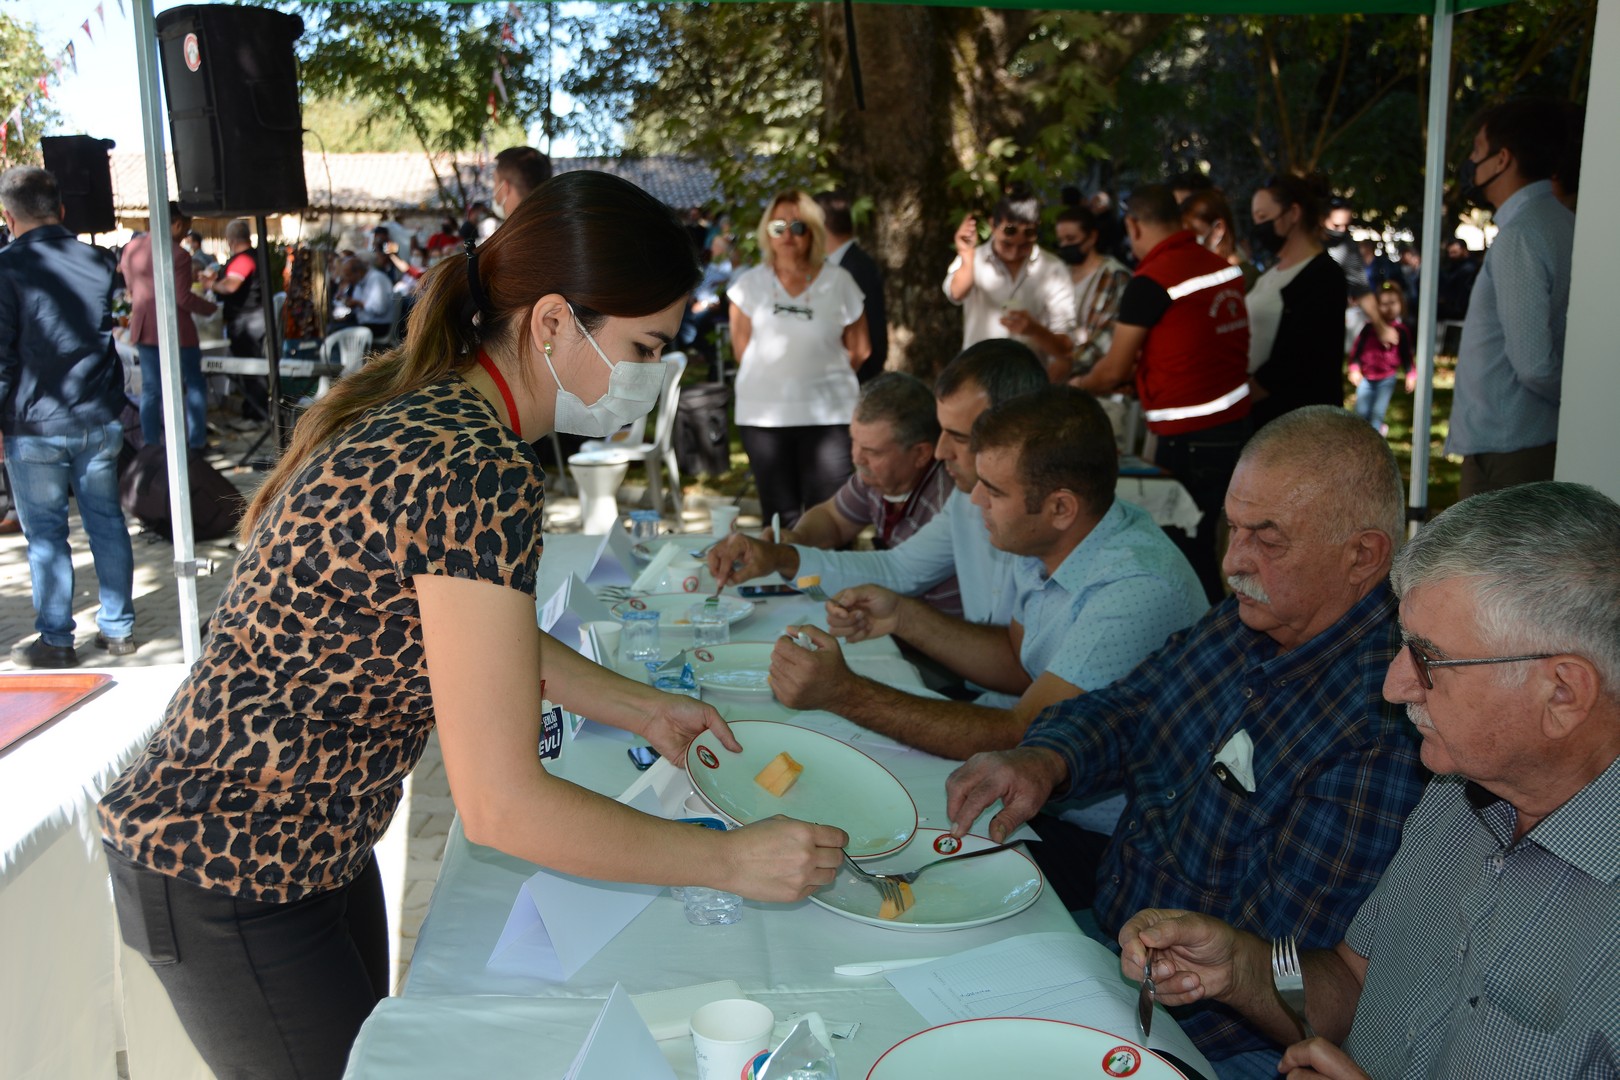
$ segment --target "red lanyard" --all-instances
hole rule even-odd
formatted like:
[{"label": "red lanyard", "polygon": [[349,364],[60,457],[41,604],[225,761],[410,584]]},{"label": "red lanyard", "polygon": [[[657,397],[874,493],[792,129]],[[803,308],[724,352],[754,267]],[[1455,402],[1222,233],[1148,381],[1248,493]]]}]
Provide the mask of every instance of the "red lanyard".
[{"label": "red lanyard", "polygon": [[522,434],[515,401],[507,382],[496,366],[491,360],[484,349],[480,348],[477,357],[477,362],[490,377],[498,389],[509,416],[511,429],[521,438]]}]

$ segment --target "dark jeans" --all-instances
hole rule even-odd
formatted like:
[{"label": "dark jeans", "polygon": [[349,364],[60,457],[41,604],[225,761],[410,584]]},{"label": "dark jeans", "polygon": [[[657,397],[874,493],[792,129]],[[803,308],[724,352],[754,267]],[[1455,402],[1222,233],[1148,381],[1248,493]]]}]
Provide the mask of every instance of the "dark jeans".
[{"label": "dark jeans", "polygon": [[1187,558],[1203,586],[1210,604],[1218,603],[1224,595],[1218,544],[1218,527],[1224,513],[1224,498],[1240,453],[1251,433],[1250,421],[1243,419],[1203,430],[1179,435],[1159,436],[1154,463],[1173,474],[1183,485],[1202,513],[1196,535],[1190,538],[1179,528],[1167,529],[1167,534]]},{"label": "dark jeans", "polygon": [[[187,446],[193,449],[206,448],[207,394],[205,378],[202,372],[200,347],[182,346],[179,353],[183,394],[183,410],[187,432]],[[166,442],[162,406],[162,366],[158,347],[154,345],[138,345],[142,379],[140,411],[143,438],[148,446]]]},{"label": "dark jeans", "polygon": [[1557,444],[1552,443],[1542,446],[1507,452],[1464,455],[1458,492],[1461,498],[1526,483],[1553,479]]},{"label": "dark jeans", "polygon": [[387,994],[387,926],[379,872],[374,859],[351,885],[282,905],[240,899],[176,879],[136,864],[108,849],[115,905],[124,941],[150,963],[199,1053],[220,1080],[337,1080],[342,1076],[353,1040],[376,1003]]},{"label": "dark jeans", "polygon": [[774,514],[780,514],[783,527],[792,527],[808,508],[831,498],[848,479],[853,471],[848,425],[773,427],[740,426],[739,431],[758,488],[763,519],[768,527]]}]

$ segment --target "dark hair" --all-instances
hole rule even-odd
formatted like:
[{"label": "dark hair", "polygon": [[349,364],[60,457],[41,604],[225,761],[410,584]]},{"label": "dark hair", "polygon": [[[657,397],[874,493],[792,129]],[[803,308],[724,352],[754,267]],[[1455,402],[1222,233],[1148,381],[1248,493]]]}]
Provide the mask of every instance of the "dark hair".
[{"label": "dark hair", "polygon": [[[561,174],[524,199],[502,227],[476,249],[476,259],[448,258],[425,274],[410,316],[405,344],[369,361],[361,370],[342,379],[299,420],[289,446],[247,509],[239,535],[248,539],[257,520],[320,446],[373,408],[471,367],[480,344],[527,342],[534,303],[553,292],[568,298],[583,328],[594,331],[608,317],[640,317],[659,312],[691,292],[701,273],[687,233],[670,208],[628,181],[609,174],[582,170]],[[476,272],[485,301],[481,312],[469,284],[469,263]]]},{"label": "dark hair", "polygon": [[1385,294],[1390,294],[1396,296],[1400,304],[1400,314],[1403,319],[1407,314],[1407,300],[1404,288],[1400,283],[1394,280],[1385,280],[1379,284],[1376,295],[1381,296]]},{"label": "dark hair", "polygon": [[53,222],[59,219],[62,205],[57,180],[50,172],[36,166],[16,166],[0,175],[0,201],[15,217],[32,222]]},{"label": "dark hair", "polygon": [[842,236],[853,236],[854,228],[851,210],[853,202],[845,189],[834,189],[816,195],[814,199],[823,211],[826,229],[829,233]]},{"label": "dark hair", "polygon": [[1529,181],[1551,178],[1565,164],[1569,127],[1566,104],[1546,98],[1519,98],[1491,107],[1482,116],[1480,126],[1492,151],[1506,149],[1513,155],[1520,173]]},{"label": "dark hair", "polygon": [[1223,192],[1213,187],[1206,187],[1191,194],[1179,205],[1183,220],[1190,217],[1194,218],[1207,226],[1212,226],[1218,222],[1225,225],[1228,237],[1235,236],[1235,222],[1230,205]]},{"label": "dark hair", "polygon": [[1181,209],[1170,186],[1166,184],[1146,184],[1135,189],[1126,202],[1126,214],[1142,224],[1164,228],[1180,229],[1182,225]]},{"label": "dark hair", "polygon": [[1087,207],[1078,204],[1069,206],[1057,214],[1054,223],[1069,223],[1077,225],[1086,233],[1095,234],[1099,232],[1099,223],[1096,215]]},{"label": "dark hair", "polygon": [[552,165],[548,155],[528,145],[503,149],[495,157],[495,173],[521,192],[520,198],[525,197],[552,176]]},{"label": "dark hair", "polygon": [[885,372],[869,382],[862,388],[860,398],[854,410],[854,419],[862,423],[885,421],[890,425],[894,441],[905,447],[937,442],[940,432],[934,398],[926,384],[914,376],[901,372]]},{"label": "dark hair", "polygon": [[1044,366],[1028,346],[1012,339],[987,339],[965,349],[949,362],[935,378],[934,397],[941,399],[951,396],[968,383],[973,383],[987,394],[991,407],[1021,395],[1051,386]]},{"label": "dark hair", "polygon": [[1118,454],[1113,429],[1102,407],[1090,394],[1066,385],[1018,396],[984,411],[973,424],[970,448],[974,454],[990,448],[1017,448],[1018,456],[1017,474],[1025,490],[1026,511],[1036,513],[1050,494],[1063,488],[1073,492],[1092,515],[1100,516],[1112,506],[1118,474]]},{"label": "dark hair", "polygon": [[1208,175],[1197,169],[1186,169],[1169,178],[1167,183],[1174,190],[1185,190],[1191,193],[1212,189],[1215,185]]},{"label": "dark hair", "polygon": [[1084,205],[1084,197],[1079,187],[1072,185],[1065,185],[1060,190],[1059,199],[1060,205],[1066,208],[1080,207]]},{"label": "dark hair", "polygon": [[[1324,179],[1318,174],[1308,177],[1291,174],[1279,174],[1272,177],[1263,187],[1285,210],[1293,206],[1301,207],[1301,224],[1307,229],[1315,229],[1324,218],[1327,204],[1331,197]],[[1338,204],[1335,208],[1348,208],[1348,201],[1333,199]]]},{"label": "dark hair", "polygon": [[1041,213],[1041,203],[1027,185],[1016,182],[1008,185],[1001,199],[996,204],[991,214],[992,223],[1006,221],[1030,225],[1039,225]]},{"label": "dark hair", "polygon": [[244,219],[237,218],[228,223],[225,230],[225,236],[228,243],[250,243],[252,234],[250,224]]}]

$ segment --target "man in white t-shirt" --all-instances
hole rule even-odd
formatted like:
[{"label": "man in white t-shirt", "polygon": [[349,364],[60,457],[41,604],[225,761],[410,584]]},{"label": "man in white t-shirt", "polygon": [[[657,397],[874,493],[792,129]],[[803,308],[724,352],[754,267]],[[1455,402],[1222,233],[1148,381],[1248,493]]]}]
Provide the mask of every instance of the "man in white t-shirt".
[{"label": "man in white t-shirt", "polygon": [[963,308],[963,349],[986,339],[1011,337],[1030,345],[1047,366],[1060,359],[1067,363],[1074,349],[1070,335],[1076,324],[1075,298],[1067,268],[1056,256],[1037,245],[1041,206],[1033,197],[1007,197],[993,211],[990,241],[979,244],[977,219],[972,213],[964,218],[955,235],[957,255],[948,270],[943,289],[952,303]]}]

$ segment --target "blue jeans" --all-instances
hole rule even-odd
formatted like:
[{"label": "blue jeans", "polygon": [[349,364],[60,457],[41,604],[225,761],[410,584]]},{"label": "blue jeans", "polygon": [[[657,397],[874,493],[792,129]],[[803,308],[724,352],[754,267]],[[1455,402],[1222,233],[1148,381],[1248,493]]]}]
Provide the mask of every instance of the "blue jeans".
[{"label": "blue jeans", "polygon": [[[183,347],[179,350],[188,448],[201,450],[206,444],[207,395],[205,378],[202,372],[200,347]],[[140,410],[142,433],[146,444],[153,445],[165,442],[162,400],[162,369],[158,347],[154,345],[138,345],[142,379]]]},{"label": "blue jeans", "polygon": [[76,500],[91,550],[99,586],[98,626],[107,639],[131,637],[134,625],[132,595],[133,561],[131,542],[119,500],[117,461],[123,440],[121,423],[113,422],[69,435],[7,435],[5,449],[16,506],[28,547],[36,630],[49,646],[74,645],[74,570],[68,540],[69,495]]},{"label": "blue jeans", "polygon": [[1383,379],[1375,380],[1363,379],[1356,389],[1354,408],[1356,414],[1367,420],[1374,429],[1382,430],[1387,409],[1392,397],[1399,375],[1392,375]]}]

